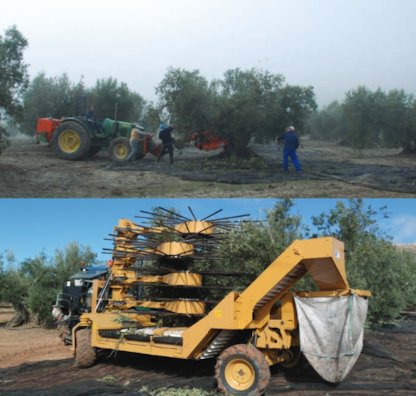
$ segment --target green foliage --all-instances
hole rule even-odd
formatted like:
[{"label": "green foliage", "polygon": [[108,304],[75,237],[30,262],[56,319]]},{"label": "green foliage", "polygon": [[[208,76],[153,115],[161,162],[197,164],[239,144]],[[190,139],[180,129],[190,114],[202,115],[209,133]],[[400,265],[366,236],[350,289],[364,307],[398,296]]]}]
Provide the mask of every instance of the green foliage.
[{"label": "green foliage", "polygon": [[231,151],[238,156],[244,156],[248,153],[247,146],[251,137],[255,137],[260,141],[266,140],[281,133],[288,124],[295,124],[299,129],[303,129],[305,119],[316,107],[314,95],[312,87],[291,86],[286,84],[283,76],[261,71],[254,69],[249,70],[233,69],[225,72],[223,78],[209,82],[196,70],[190,72],[183,69],[169,69],[157,90],[159,97],[159,113],[163,108],[167,111],[179,132],[187,134],[193,130],[211,128],[219,135],[227,136],[231,143]]},{"label": "green foliage", "polygon": [[86,97],[86,89],[82,81],[75,84],[71,82],[66,74],[56,77],[48,77],[42,72],[37,75],[31,82],[28,89],[24,95],[24,110],[22,126],[25,133],[32,136],[36,126],[36,120],[41,117],[45,117],[60,118],[64,116],[69,116],[80,115],[83,111],[82,98]]},{"label": "green foliage", "polygon": [[328,140],[342,140],[346,135],[347,130],[346,129],[343,111],[341,104],[337,101],[335,101],[322,109],[321,111],[313,113],[308,120],[308,127],[310,130],[311,137],[316,138],[320,138]]},{"label": "green foliage", "polygon": [[374,235],[366,235],[356,245],[353,251],[350,252],[347,264],[348,277],[351,284],[354,288],[371,290],[372,294],[369,304],[368,322],[374,324],[392,321],[398,317],[400,313],[408,307],[416,305],[416,254],[400,250],[388,241],[374,237]]},{"label": "green foliage", "polygon": [[406,152],[416,152],[416,101],[413,95],[406,93],[402,90],[393,90],[386,92],[380,90],[372,91],[365,87],[360,87],[346,93],[343,103],[334,102],[311,116],[308,122],[312,137],[336,140],[353,147],[360,151],[365,148],[380,147],[401,147]]},{"label": "green foliage", "polygon": [[27,66],[24,62],[23,57],[23,52],[29,43],[17,29],[15,25],[5,31],[4,37],[0,35],[0,107],[8,114],[15,116],[20,108],[20,104],[19,100],[27,85],[28,81]]},{"label": "green foliage", "polygon": [[109,118],[114,119],[115,117],[116,103],[117,105],[117,120],[133,122],[137,122],[142,116],[145,103],[144,99],[137,93],[130,90],[127,85],[123,82],[119,84],[117,79],[110,78],[97,80],[95,87],[93,87],[89,93],[89,104],[94,106],[95,114],[100,118]]},{"label": "green foliage", "polygon": [[[357,243],[364,237],[372,235],[382,239],[384,236],[377,224],[375,217],[378,212],[370,206],[365,207],[362,199],[350,199],[347,204],[341,201],[337,202],[335,208],[326,213],[322,213],[312,218],[313,224],[318,230],[321,235],[333,236],[343,241],[347,247],[346,253],[348,258],[349,252],[353,251]],[[380,209],[385,219],[389,214],[385,212],[386,208],[384,207]]]},{"label": "green foliage", "polygon": [[179,69],[169,68],[164,77],[156,89],[156,93],[160,96],[159,110],[160,112],[164,109],[168,110],[170,118],[170,123],[174,125],[176,129],[179,133],[185,134],[193,130],[209,127],[209,121],[213,98],[208,82],[205,78],[201,76],[199,70],[190,71]]},{"label": "green foliage", "polygon": [[0,255],[0,282],[1,286],[0,291],[0,301],[6,302],[16,306],[19,304],[24,302],[27,295],[27,280],[23,277],[21,275],[20,271],[10,267],[6,269],[3,257]]},{"label": "green foliage", "polygon": [[313,222],[322,236],[333,236],[343,241],[346,247],[346,264],[349,281],[352,288],[371,290],[373,294],[369,304],[369,323],[375,324],[393,320],[399,316],[400,312],[408,306],[416,303],[415,291],[416,273],[416,256],[411,253],[402,251],[392,244],[381,231],[375,219],[377,214],[381,214],[386,218],[385,207],[376,212],[371,206],[365,207],[361,199],[349,200],[348,205],[338,201],[336,208],[313,218]]},{"label": "green foliage", "polygon": [[160,109],[152,102],[146,102],[143,108],[143,111],[142,116],[140,121],[146,131],[155,131],[159,126],[161,117],[160,113]]},{"label": "green foliage", "polygon": [[81,261],[86,265],[91,265],[95,263],[96,258],[96,254],[92,252],[91,248],[88,246],[83,246],[75,242],[71,242],[66,245],[65,249],[56,249],[53,260],[53,265],[57,274],[57,287],[61,288],[71,275],[79,271]]},{"label": "green foliage", "polygon": [[48,77],[43,73],[39,73],[31,82],[27,91],[24,95],[24,115],[22,124],[24,132],[31,135],[35,128],[37,119],[41,117],[48,117],[59,118],[67,116],[77,116],[84,115],[89,108],[93,106],[95,115],[100,118],[114,118],[117,102],[117,119],[124,121],[138,121],[142,115],[145,102],[140,95],[130,90],[125,83],[119,84],[116,79],[111,78],[99,80],[93,88],[87,88],[82,80],[75,84],[71,82],[66,74],[56,77]]},{"label": "green foliage", "polygon": [[347,138],[356,149],[361,150],[365,148],[373,147],[380,142],[381,134],[379,123],[382,113],[384,93],[380,90],[373,92],[365,87],[360,87],[355,90],[347,92],[343,105],[343,111],[345,116],[347,131]]},{"label": "green foliage", "polygon": [[53,320],[51,313],[51,308],[56,298],[58,286],[57,281],[57,271],[48,262],[47,258],[43,253],[34,259],[28,259],[23,262],[21,266],[21,272],[28,284],[27,297],[24,299],[26,304],[32,313],[38,320],[38,321],[47,325],[51,324]]},{"label": "green foliage", "polygon": [[252,281],[292,242],[296,239],[301,238],[305,230],[301,223],[301,217],[289,214],[294,202],[288,199],[284,199],[277,202],[274,208],[266,214],[267,220],[264,222],[241,222],[238,227],[232,230],[222,244],[220,245],[218,255],[223,258],[218,264],[218,269],[234,272],[234,271],[246,274],[237,278],[220,278],[211,280],[213,284],[218,284],[226,286],[232,286],[245,287]]},{"label": "green foliage", "polygon": [[18,269],[12,268],[4,269],[4,260],[0,259],[0,281],[2,285],[0,289],[0,301],[8,302],[14,305],[23,304],[28,307],[38,322],[47,325],[51,324],[53,320],[51,313],[52,306],[55,302],[57,293],[62,290],[63,285],[70,275],[78,271],[81,260],[87,265],[94,264],[96,256],[89,247],[80,246],[75,241],[67,245],[64,250],[57,249],[53,259],[48,258],[45,254],[41,254],[34,258],[30,258],[23,261]]},{"label": "green foliage", "polygon": [[8,146],[8,135],[6,130],[1,123],[2,117],[17,117],[20,115],[21,107],[20,99],[28,83],[28,79],[27,66],[24,62],[23,57],[23,53],[28,44],[24,36],[17,30],[15,25],[5,31],[4,36],[0,35],[0,153]]},{"label": "green foliage", "polygon": [[382,142],[383,146],[392,147],[402,147],[405,152],[413,153],[416,152],[416,101],[413,95],[407,94],[402,90],[393,90],[385,94],[384,100],[383,113],[380,122],[383,130],[382,137]]},{"label": "green foliage", "polygon": [[245,71],[238,69],[225,71],[223,79],[216,82],[218,95],[216,102],[217,108],[217,113],[213,123],[214,128],[230,137],[236,155],[243,156],[247,153],[247,146],[251,137],[254,136],[261,140],[280,134],[286,124],[287,108],[283,107],[287,94],[280,95],[284,90],[284,78],[280,75],[273,75],[267,72],[261,72],[254,69]]}]

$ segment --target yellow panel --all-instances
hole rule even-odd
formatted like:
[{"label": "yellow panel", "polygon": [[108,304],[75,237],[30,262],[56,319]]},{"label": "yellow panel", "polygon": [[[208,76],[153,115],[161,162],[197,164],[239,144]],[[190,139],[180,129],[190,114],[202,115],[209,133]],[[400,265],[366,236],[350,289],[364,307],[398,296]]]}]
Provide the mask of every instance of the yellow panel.
[{"label": "yellow panel", "polygon": [[171,273],[163,276],[163,282],[170,285],[185,286],[185,285],[190,286],[201,286],[202,282],[202,277],[200,274],[185,272],[180,272],[178,273]]},{"label": "yellow panel", "polygon": [[186,222],[176,225],[175,230],[183,234],[193,234],[212,235],[214,232],[214,224],[210,222],[204,221],[188,221],[190,222]]},{"label": "yellow panel", "polygon": [[156,254],[164,255],[174,257],[182,257],[192,255],[194,252],[194,248],[192,244],[180,242],[166,242],[159,245],[155,251]]}]

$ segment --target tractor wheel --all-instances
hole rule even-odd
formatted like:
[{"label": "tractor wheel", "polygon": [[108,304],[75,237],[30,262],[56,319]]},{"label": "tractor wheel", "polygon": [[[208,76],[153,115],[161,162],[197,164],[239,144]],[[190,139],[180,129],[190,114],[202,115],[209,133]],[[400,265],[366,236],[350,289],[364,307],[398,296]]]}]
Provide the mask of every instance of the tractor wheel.
[{"label": "tractor wheel", "polygon": [[101,149],[103,147],[99,146],[91,146],[88,152],[87,157],[90,158],[94,157]]},{"label": "tractor wheel", "polygon": [[76,336],[75,358],[75,362],[76,366],[82,368],[86,368],[90,367],[95,364],[96,358],[96,353],[95,349],[91,346],[91,330],[86,328],[77,331]]},{"label": "tractor wheel", "polygon": [[59,337],[61,338],[65,345],[69,345],[72,343],[71,336],[71,332],[69,328],[66,324],[61,324],[57,326],[57,329]]},{"label": "tractor wheel", "polygon": [[91,146],[91,140],[87,129],[82,125],[71,121],[61,123],[53,135],[53,145],[58,156],[63,159],[72,160],[77,160],[87,156]]},{"label": "tractor wheel", "polygon": [[128,139],[124,137],[119,137],[112,140],[109,146],[109,152],[110,160],[113,161],[118,162],[124,162],[130,153],[131,149],[130,144]]},{"label": "tractor wheel", "polygon": [[270,371],[269,366],[263,354],[256,348],[250,345],[238,344],[228,348],[222,352],[217,361],[215,372],[218,388],[227,395],[253,395],[257,396],[263,394],[270,380]]}]

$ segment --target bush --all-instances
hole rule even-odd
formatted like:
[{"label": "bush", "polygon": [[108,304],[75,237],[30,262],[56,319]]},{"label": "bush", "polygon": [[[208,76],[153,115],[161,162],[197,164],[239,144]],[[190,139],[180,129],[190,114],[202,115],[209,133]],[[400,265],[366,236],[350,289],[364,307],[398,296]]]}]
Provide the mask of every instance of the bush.
[{"label": "bush", "polygon": [[368,289],[373,293],[369,303],[368,322],[373,325],[389,322],[398,318],[401,311],[416,303],[416,255],[412,253],[401,250],[388,241],[371,236],[359,242],[351,253],[349,261],[347,263],[348,275],[351,286],[360,289]]}]

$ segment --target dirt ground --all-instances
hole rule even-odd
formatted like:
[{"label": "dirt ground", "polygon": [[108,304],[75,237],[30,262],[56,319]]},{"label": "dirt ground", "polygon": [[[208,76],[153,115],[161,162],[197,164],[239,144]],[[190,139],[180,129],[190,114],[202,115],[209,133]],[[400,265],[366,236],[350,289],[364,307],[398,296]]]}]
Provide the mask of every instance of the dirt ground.
[{"label": "dirt ground", "polygon": [[166,157],[159,163],[149,154],[141,161],[131,164],[112,164],[104,150],[91,159],[80,161],[67,161],[58,159],[52,148],[46,145],[37,145],[30,138],[13,138],[9,148],[0,155],[0,197],[144,197],[148,196],[189,197],[386,197],[416,197],[416,156],[401,155],[397,150],[377,149],[365,151],[359,155],[351,149],[333,144],[304,139],[298,154],[303,166],[303,172],[300,176],[292,170],[286,173],[281,170],[281,149],[275,145],[255,144],[250,145],[260,157],[245,161],[227,160],[212,157],[219,153],[203,153],[192,147],[176,151],[175,165],[170,166]]},{"label": "dirt ground", "polygon": [[[63,345],[54,330],[46,330],[31,324],[15,329],[5,329],[4,324],[11,316],[11,309],[0,308],[0,395],[33,395],[37,396],[64,395],[74,396],[89,395],[138,395],[143,386],[149,389],[164,387],[196,387],[215,393],[214,363],[210,361],[199,362],[150,357],[119,353],[114,357],[101,359],[99,363],[88,369],[79,369],[74,366],[69,348]],[[291,396],[300,395],[343,395],[416,395],[416,318],[409,318],[398,325],[383,329],[377,332],[367,332],[363,352],[350,374],[340,385],[329,385],[310,369],[302,377],[296,378],[286,375],[278,369],[273,369],[268,395],[282,394]]]}]

